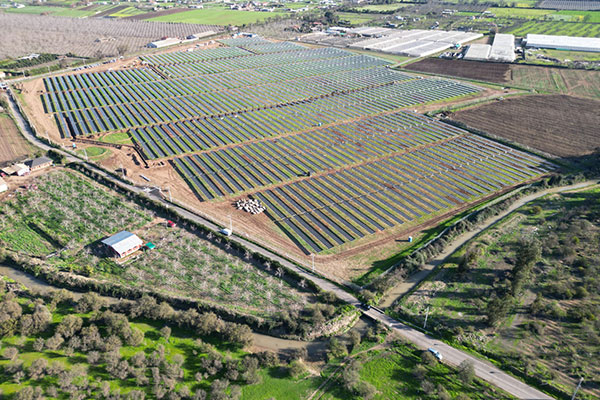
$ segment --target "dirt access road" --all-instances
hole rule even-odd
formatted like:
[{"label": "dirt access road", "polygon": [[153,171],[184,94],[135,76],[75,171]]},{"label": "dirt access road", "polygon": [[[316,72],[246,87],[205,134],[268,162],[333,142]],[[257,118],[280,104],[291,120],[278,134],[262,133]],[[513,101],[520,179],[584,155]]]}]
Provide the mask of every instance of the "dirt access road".
[{"label": "dirt access road", "polygon": [[[363,314],[375,321],[379,321],[412,342],[418,347],[424,349],[431,347],[438,349],[444,355],[444,362],[455,367],[465,360],[473,361],[476,375],[516,397],[521,399],[534,400],[546,400],[551,398],[538,390],[520,381],[485,361],[479,359],[474,356],[456,349],[384,314],[381,310],[373,309],[367,310],[362,310]],[[340,299],[360,309],[361,304],[356,297],[329,281],[311,273],[284,258],[241,237],[233,235],[229,238],[250,250],[279,263],[285,267],[297,273],[304,278],[312,281],[323,290],[332,292]],[[217,232],[221,227],[208,220],[177,206],[172,205],[161,197],[144,192],[141,188],[124,183],[107,174],[93,165],[83,162],[67,153],[54,149],[59,152],[65,154],[69,160],[83,164],[116,185],[123,187],[130,191],[162,203],[182,218],[195,222]],[[49,146],[38,140],[30,129],[28,129],[24,119],[11,99],[9,105],[19,127],[27,139],[33,144],[45,150],[50,150]]]},{"label": "dirt access road", "polygon": [[574,185],[551,188],[525,196],[516,200],[508,209],[484,221],[473,230],[462,234],[457,237],[449,244],[445,250],[427,264],[418,272],[409,277],[406,281],[402,282],[393,288],[384,296],[380,302],[379,307],[384,308],[391,307],[394,302],[405,295],[429,275],[434,268],[444,263],[448,257],[468,242],[497,223],[520,207],[530,202],[549,194],[564,192],[579,189],[600,183],[597,181],[586,181]]}]

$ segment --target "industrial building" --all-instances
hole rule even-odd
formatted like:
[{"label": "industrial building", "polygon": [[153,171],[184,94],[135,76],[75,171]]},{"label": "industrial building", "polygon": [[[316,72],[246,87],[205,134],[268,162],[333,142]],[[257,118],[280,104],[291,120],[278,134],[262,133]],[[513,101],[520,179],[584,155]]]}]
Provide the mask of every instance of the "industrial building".
[{"label": "industrial building", "polygon": [[106,239],[102,240],[102,242],[113,254],[119,258],[123,258],[133,253],[141,248],[144,244],[142,240],[136,235],[127,231],[122,231]]},{"label": "industrial building", "polygon": [[463,58],[466,60],[487,61],[489,58],[492,46],[488,44],[473,44],[468,47],[465,53]]},{"label": "industrial building", "polygon": [[181,40],[176,38],[166,38],[166,39],[155,41],[148,44],[147,47],[152,48],[161,48],[170,46],[181,43]]},{"label": "industrial building", "polygon": [[484,35],[478,33],[455,31],[431,30],[402,30],[383,28],[361,28],[349,29],[346,33],[371,37],[368,39],[360,40],[348,46],[354,48],[378,51],[386,53],[417,57],[425,57],[442,51],[452,47],[456,48],[467,42],[477,39]]},{"label": "industrial building", "polygon": [[464,60],[490,61],[505,62],[512,62],[516,59],[515,50],[515,37],[511,34],[496,34],[493,41],[492,45],[486,44],[473,44],[469,46],[464,55]]},{"label": "industrial building", "polygon": [[493,61],[506,62],[514,62],[516,58],[515,51],[515,39],[514,35],[510,34],[501,34],[497,33],[494,37],[494,40],[492,44],[489,59]]},{"label": "industrial building", "polygon": [[600,52],[600,38],[579,37],[547,35],[533,34],[528,34],[525,40],[527,48],[539,48],[574,51],[596,52]]}]

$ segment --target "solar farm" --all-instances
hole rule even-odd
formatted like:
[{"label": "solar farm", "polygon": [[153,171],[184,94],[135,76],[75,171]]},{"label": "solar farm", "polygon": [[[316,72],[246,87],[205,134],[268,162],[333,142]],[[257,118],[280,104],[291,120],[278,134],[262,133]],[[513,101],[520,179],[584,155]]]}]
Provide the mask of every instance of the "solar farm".
[{"label": "solar farm", "polygon": [[220,47],[202,50],[173,52],[143,56],[141,68],[46,77],[41,98],[45,111],[55,120],[63,140],[122,132],[127,132],[140,155],[150,163],[149,176],[157,162],[172,169],[207,212],[228,205],[233,213],[236,199],[257,199],[266,212],[245,217],[268,222],[273,232],[283,233],[292,247],[305,254],[330,254],[348,244],[382,237],[387,232],[399,233],[456,210],[549,172],[554,167],[544,160],[417,113],[411,109],[432,102],[445,102],[479,94],[484,90],[473,85],[437,78],[424,78],[391,69],[386,60],[334,48],[308,48],[292,42],[272,42],[255,38],[220,40]]}]

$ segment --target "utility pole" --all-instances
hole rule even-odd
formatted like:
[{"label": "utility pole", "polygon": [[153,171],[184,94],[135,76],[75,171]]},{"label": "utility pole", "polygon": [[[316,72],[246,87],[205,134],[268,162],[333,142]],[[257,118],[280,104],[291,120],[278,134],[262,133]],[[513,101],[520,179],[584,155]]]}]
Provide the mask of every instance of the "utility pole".
[{"label": "utility pole", "polygon": [[426,310],[426,313],[424,322],[423,329],[426,329],[427,322],[430,309],[429,306],[428,306]]},{"label": "utility pole", "polygon": [[314,275],[315,267],[315,254],[313,253],[311,254],[312,260],[312,271]]},{"label": "utility pole", "polygon": [[571,400],[575,400],[576,396],[576,395],[582,384],[584,380],[583,376],[582,378],[581,376],[578,384],[575,390],[571,399]]},{"label": "utility pole", "polygon": [[81,148],[83,149],[86,161],[87,163],[88,161],[88,156],[85,148]]},{"label": "utility pole", "polygon": [[232,221],[231,214],[228,215],[229,219],[229,228],[231,232],[233,232],[232,225]]},{"label": "utility pole", "polygon": [[171,192],[170,187],[167,187],[167,189],[169,193],[169,202],[173,203],[172,202],[172,196]]}]

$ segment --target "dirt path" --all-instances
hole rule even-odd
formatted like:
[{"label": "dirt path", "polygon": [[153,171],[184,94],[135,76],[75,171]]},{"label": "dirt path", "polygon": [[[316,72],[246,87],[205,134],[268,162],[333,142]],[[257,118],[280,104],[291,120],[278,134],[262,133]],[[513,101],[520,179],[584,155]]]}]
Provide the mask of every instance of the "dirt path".
[{"label": "dirt path", "polygon": [[547,189],[521,198],[517,200],[506,210],[497,215],[490,218],[479,225],[473,230],[462,234],[457,237],[449,244],[445,250],[431,261],[423,266],[422,270],[413,275],[390,290],[382,299],[379,306],[384,309],[389,307],[397,300],[406,294],[428,276],[431,271],[437,266],[441,264],[452,254],[466,243],[504,218],[518,208],[532,201],[549,194],[569,191],[579,189],[600,183],[597,181],[587,181],[572,185]]}]

